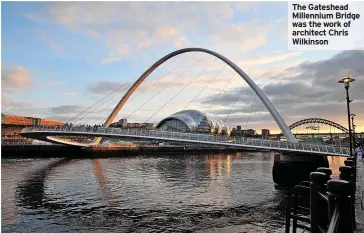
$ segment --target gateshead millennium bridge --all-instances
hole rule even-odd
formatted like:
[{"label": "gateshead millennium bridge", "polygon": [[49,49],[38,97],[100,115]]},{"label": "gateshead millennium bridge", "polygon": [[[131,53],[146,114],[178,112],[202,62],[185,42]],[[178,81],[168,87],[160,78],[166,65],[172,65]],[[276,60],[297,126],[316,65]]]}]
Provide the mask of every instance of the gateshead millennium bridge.
[{"label": "gateshead millennium bridge", "polygon": [[[299,143],[277,110],[263,92],[242,69],[225,57],[220,54],[213,51],[201,48],[186,48],[178,50],[167,55],[160,59],[145,71],[126,92],[122,98],[120,99],[103,124],[103,127],[99,127],[95,130],[76,125],[71,127],[32,127],[26,128],[21,132],[24,136],[49,142],[85,147],[96,145],[101,141],[102,137],[118,138],[123,139],[141,139],[172,142],[182,142],[206,145],[214,145],[246,149],[252,148],[257,149],[268,149],[274,151],[284,151],[294,153],[294,152],[315,155],[323,155],[346,156],[350,153],[346,147],[338,147],[325,145],[307,144]],[[120,111],[140,85],[148,78],[150,74],[160,66],[172,58],[185,53],[191,53],[194,52],[203,53],[201,60],[204,55],[208,54],[223,62],[225,66],[229,67],[244,80],[254,92],[255,96],[259,98],[271,115],[287,139],[286,142],[245,138],[229,137],[226,135],[215,135],[186,132],[175,132],[159,130],[140,130],[109,128],[112,123]],[[63,139],[58,136],[82,136],[95,137],[94,141],[89,144],[78,143]],[[207,68],[206,66],[200,74],[204,72]],[[172,99],[181,92],[179,92],[170,99]],[[84,125],[82,122],[78,125]]]}]

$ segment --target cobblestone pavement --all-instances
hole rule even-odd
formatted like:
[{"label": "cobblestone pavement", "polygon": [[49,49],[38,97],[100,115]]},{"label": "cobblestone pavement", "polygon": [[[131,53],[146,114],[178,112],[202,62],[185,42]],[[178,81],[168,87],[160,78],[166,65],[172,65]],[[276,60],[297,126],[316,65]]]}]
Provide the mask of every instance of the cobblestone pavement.
[{"label": "cobblestone pavement", "polygon": [[358,161],[357,166],[357,181],[356,200],[356,216],[357,228],[356,233],[362,232],[364,233],[364,166],[363,162]]}]

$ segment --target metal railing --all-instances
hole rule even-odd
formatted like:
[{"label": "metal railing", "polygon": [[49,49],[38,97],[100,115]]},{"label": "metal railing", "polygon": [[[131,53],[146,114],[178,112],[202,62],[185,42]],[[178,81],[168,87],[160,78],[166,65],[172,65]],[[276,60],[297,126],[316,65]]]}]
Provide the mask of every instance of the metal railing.
[{"label": "metal railing", "polygon": [[[298,228],[308,230],[313,233],[353,233],[356,224],[355,223],[354,194],[355,196],[354,185],[352,181],[354,167],[348,166],[340,166],[340,180],[330,180],[331,170],[327,168],[318,168],[317,171],[310,174],[310,182],[302,182],[293,188],[292,196],[286,208],[286,221],[285,232],[289,233],[291,229],[291,218],[293,221],[292,228],[292,232],[296,233]],[[302,209],[306,211],[306,215],[299,214],[298,212]],[[298,224],[298,220],[307,224]],[[351,157],[346,161],[351,161]],[[305,201],[303,205],[302,199]]]},{"label": "metal railing", "polygon": [[46,142],[33,142],[32,140],[26,141],[25,140],[21,141],[20,140],[18,141],[15,140],[13,141],[2,140],[1,143],[1,145],[53,145],[52,143]]},{"label": "metal railing", "polygon": [[225,145],[245,145],[250,147],[279,149],[295,151],[312,152],[326,154],[349,155],[349,148],[324,145],[296,143],[285,141],[277,141],[267,140],[248,138],[228,137],[225,135],[215,135],[192,133],[187,133],[155,130],[139,129],[130,129],[132,128],[125,129],[101,127],[92,127],[78,126],[70,127],[60,126],[54,127],[41,126],[37,127],[28,127],[23,129],[21,133],[42,131],[59,132],[66,132],[85,133],[85,132],[97,134],[119,135],[132,136],[166,139],[185,141],[202,142],[216,142]]}]

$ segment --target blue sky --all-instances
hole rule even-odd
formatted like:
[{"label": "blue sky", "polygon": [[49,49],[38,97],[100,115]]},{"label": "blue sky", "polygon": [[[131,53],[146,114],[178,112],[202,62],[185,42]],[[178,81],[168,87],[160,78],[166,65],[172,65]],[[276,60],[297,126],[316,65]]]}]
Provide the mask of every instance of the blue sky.
[{"label": "blue sky", "polygon": [[[300,64],[307,62],[316,62],[331,58],[340,51],[287,51],[287,2],[239,2],[235,3],[223,2],[183,2],[161,3],[142,2],[2,2],[2,112],[9,114],[34,115],[55,119],[66,120],[79,110],[93,103],[106,92],[95,92],[95,86],[111,90],[116,84],[130,83],[138,78],[150,65],[163,56],[175,50],[186,47],[202,47],[216,51],[229,58],[237,64],[262,88],[277,83],[277,75],[286,77],[285,84],[293,80],[297,81],[300,73]],[[259,119],[260,111],[252,111],[258,116],[252,119],[251,126],[259,128],[266,127],[277,128],[271,117]],[[128,105],[118,117],[124,117],[146,101],[152,94],[148,90],[144,98],[139,98]],[[181,105],[168,106],[168,111],[162,112],[154,119],[155,123],[165,114],[169,114],[182,109],[188,98],[179,98]],[[288,124],[306,116],[301,113],[295,116],[287,113],[281,112]],[[236,78],[221,96],[244,84],[242,79]],[[247,114],[240,112],[230,119],[229,125],[243,124],[241,119]],[[168,88],[161,96],[162,100],[179,91],[178,86],[174,88]],[[141,112],[130,120],[141,121],[146,114]],[[162,72],[157,70],[150,80],[157,79]],[[203,98],[195,108],[202,108]],[[249,107],[251,103],[242,103],[241,107]],[[217,105],[212,112],[222,110]],[[220,90],[214,90],[211,95],[218,94]],[[228,109],[233,103],[222,106]],[[226,72],[227,81],[232,76]],[[338,117],[336,121],[346,121]],[[215,87],[224,86],[222,82]],[[154,104],[150,103],[149,111]]]}]

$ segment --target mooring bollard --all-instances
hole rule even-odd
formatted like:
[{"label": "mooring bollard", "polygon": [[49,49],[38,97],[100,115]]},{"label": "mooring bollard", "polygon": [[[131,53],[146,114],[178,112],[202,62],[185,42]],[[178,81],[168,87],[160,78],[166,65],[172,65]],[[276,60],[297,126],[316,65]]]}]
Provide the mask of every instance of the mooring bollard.
[{"label": "mooring bollard", "polygon": [[340,180],[330,180],[327,185],[328,195],[328,207],[330,219],[330,222],[336,209],[334,208],[338,208],[340,214],[339,218],[338,228],[336,232],[341,233],[353,233],[353,227],[352,202],[350,194],[350,184],[348,181]]},{"label": "mooring bollard", "polygon": [[319,167],[317,170],[317,172],[321,172],[326,174],[327,175],[329,179],[331,179],[332,171],[331,169],[324,167]]},{"label": "mooring bollard", "polygon": [[324,173],[320,172],[312,172],[310,175],[311,182],[310,189],[310,203],[311,225],[311,233],[319,233],[321,232],[319,228],[319,226],[324,226],[328,224],[328,216],[326,210],[326,205],[325,200],[323,200],[321,195],[318,193],[325,193],[326,188],[325,186],[328,180],[329,180],[328,176]]},{"label": "mooring bollard", "polygon": [[353,174],[354,175],[353,169],[355,168],[348,166],[341,166],[340,168],[339,166],[340,175],[340,179],[346,181],[348,181],[350,186],[349,193],[351,197],[351,204],[353,219],[353,225],[354,229],[356,227],[355,212],[355,186]]}]

